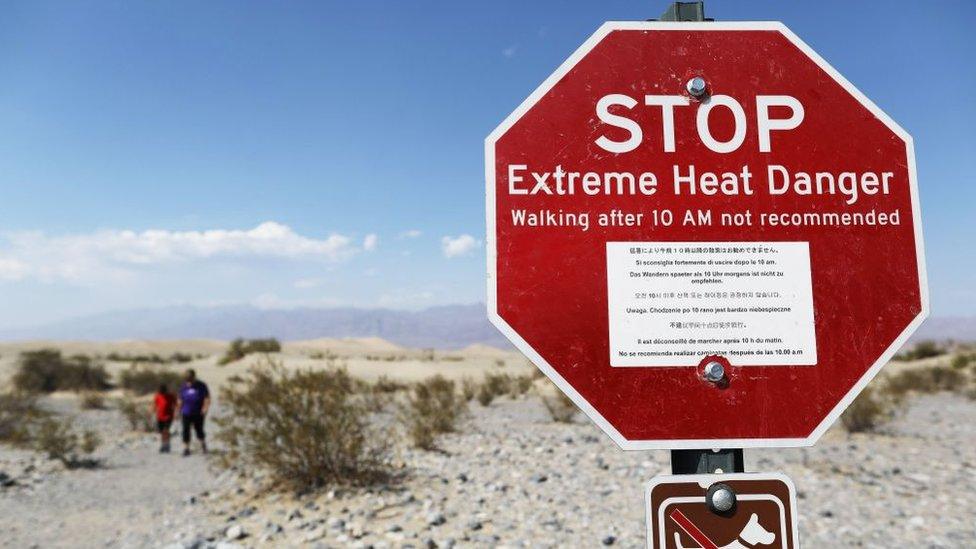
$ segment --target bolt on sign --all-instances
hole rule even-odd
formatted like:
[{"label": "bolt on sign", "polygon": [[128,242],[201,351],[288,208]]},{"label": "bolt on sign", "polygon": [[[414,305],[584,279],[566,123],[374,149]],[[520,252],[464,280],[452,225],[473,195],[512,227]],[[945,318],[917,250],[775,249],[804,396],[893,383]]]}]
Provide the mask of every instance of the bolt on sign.
[{"label": "bolt on sign", "polygon": [[734,474],[681,475],[657,477],[649,483],[645,491],[648,532],[648,547],[663,549],[794,549],[798,548],[798,537],[795,488],[787,477],[777,474],[738,473]]},{"label": "bolt on sign", "polygon": [[488,306],[490,320],[623,449],[682,449],[812,445],[926,317],[928,304],[912,138],[782,23],[711,23],[612,22],[603,25],[486,139]]}]

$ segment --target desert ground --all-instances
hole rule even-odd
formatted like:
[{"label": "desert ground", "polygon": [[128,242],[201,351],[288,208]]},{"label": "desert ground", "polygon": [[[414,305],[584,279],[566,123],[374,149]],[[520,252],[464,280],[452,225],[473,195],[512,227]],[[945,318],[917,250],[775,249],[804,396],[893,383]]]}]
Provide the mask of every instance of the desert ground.
[{"label": "desert ground", "polygon": [[[368,488],[342,487],[299,491],[282,489],[266,471],[221,469],[210,455],[158,454],[155,435],[131,430],[117,409],[82,409],[80,394],[56,391],[41,398],[44,409],[75,418],[76,426],[98,432],[103,442],[94,455],[99,465],[71,470],[33,450],[0,443],[0,545],[7,547],[580,547],[644,546],[643,483],[670,470],[668,452],[623,452],[581,415],[567,423],[554,422],[540,398],[542,390],[495,398],[487,407],[473,400],[455,432],[440,435],[437,450],[418,450],[391,428],[391,463],[397,478]],[[814,448],[746,451],[746,471],[781,471],[792,478],[799,492],[800,541],[805,547],[976,547],[976,402],[962,390],[913,395],[891,420],[872,432],[852,432],[835,425]],[[480,379],[487,373],[529,376],[535,369],[518,353],[485,347],[448,351],[405,349],[379,339],[320,340],[287,343],[271,357],[289,370],[343,365],[351,375],[372,382],[384,378],[413,383],[438,373],[452,380]],[[92,356],[187,353],[196,358],[186,363],[162,366],[178,371],[191,366],[216,394],[234,378],[270,357],[255,354],[222,366],[218,362],[228,342],[196,340],[159,342],[30,342],[0,345],[0,381],[10,384],[21,351],[49,347]],[[948,365],[951,355],[890,364],[885,376],[909,369]],[[127,360],[103,362],[113,376],[131,366]],[[213,414],[222,413],[217,397]],[[121,390],[107,393],[108,402]]]}]

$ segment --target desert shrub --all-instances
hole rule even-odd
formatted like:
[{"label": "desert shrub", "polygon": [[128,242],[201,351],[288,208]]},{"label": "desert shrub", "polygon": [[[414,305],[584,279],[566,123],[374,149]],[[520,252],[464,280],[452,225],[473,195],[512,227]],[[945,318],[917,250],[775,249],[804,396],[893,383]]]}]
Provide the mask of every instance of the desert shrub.
[{"label": "desert shrub", "polygon": [[71,419],[59,419],[48,417],[39,422],[32,436],[32,442],[35,449],[47,455],[49,459],[56,459],[62,462],[66,467],[71,468],[86,466],[92,466],[97,463],[90,457],[100,444],[99,436],[92,431],[86,431],[80,435],[75,432]]},{"label": "desert shrub", "polygon": [[478,401],[481,406],[486,407],[490,405],[493,401],[496,395],[487,384],[483,383],[478,386],[477,396],[476,396]]},{"label": "desert shrub", "polygon": [[484,379],[483,384],[495,397],[510,393],[513,379],[509,374],[496,374],[486,373]]},{"label": "desert shrub", "polygon": [[244,358],[246,355],[256,353],[266,353],[281,352],[281,347],[280,343],[276,338],[258,339],[245,339],[239,338],[232,341],[224,356],[220,359],[219,364],[224,365]]},{"label": "desert shrub", "polygon": [[942,346],[934,341],[927,340],[921,341],[914,345],[911,349],[905,350],[897,354],[894,358],[895,360],[908,361],[919,360],[939,356],[946,353],[946,349]]},{"label": "desert shrub", "polygon": [[100,410],[105,408],[105,399],[103,395],[97,392],[93,392],[89,391],[82,394],[79,403],[81,408],[87,410]]},{"label": "desert shrub", "polygon": [[92,430],[86,430],[82,432],[79,443],[79,448],[82,453],[89,455],[94,453],[100,446],[102,441],[98,433]]},{"label": "desert shrub", "polygon": [[969,367],[976,359],[976,355],[965,353],[960,353],[955,356],[951,359],[950,365],[953,369],[958,370],[963,370]]},{"label": "desert shrub", "polygon": [[116,400],[115,405],[129,426],[131,430],[142,432],[151,432],[154,427],[149,409],[149,405],[147,401],[141,401],[134,398],[122,398]]},{"label": "desert shrub", "polygon": [[532,389],[534,380],[530,375],[523,375],[512,378],[509,387],[509,396],[514,399],[527,393]]},{"label": "desert shrub", "polygon": [[381,375],[372,386],[372,391],[376,393],[387,394],[395,393],[401,391],[407,390],[409,388],[407,384],[390,378],[385,375]]},{"label": "desert shrub", "polygon": [[138,395],[143,395],[153,393],[158,390],[160,384],[165,384],[172,389],[176,387],[180,384],[181,378],[177,372],[170,371],[159,367],[151,367],[135,364],[120,373],[119,380],[119,385],[123,388],[133,392]]},{"label": "desert shrub", "polygon": [[885,398],[873,387],[866,387],[844,412],[841,417],[842,424],[850,433],[867,432],[873,432],[884,423],[891,419],[894,409],[894,403]]},{"label": "desert shrub", "polygon": [[945,366],[931,366],[927,367],[907,369],[889,377],[884,387],[887,393],[895,399],[903,399],[911,393],[928,394],[943,391],[960,391],[964,389],[966,382],[965,376],[959,371]]},{"label": "desert shrub", "polygon": [[218,463],[223,466],[266,470],[279,485],[299,490],[339,484],[365,485],[385,479],[388,471],[388,437],[378,433],[372,424],[367,401],[355,390],[356,384],[344,369],[289,371],[270,361],[266,366],[251,369],[244,381],[222,388],[220,401],[228,413],[215,419],[221,429],[217,435],[227,448]]},{"label": "desert shrub", "polygon": [[47,393],[60,390],[104,390],[110,387],[108,374],[102,365],[96,363],[89,357],[82,355],[76,355],[64,358],[59,350],[51,349],[34,350],[20,353],[18,369],[13,378],[14,387],[18,390],[39,393]]},{"label": "desert shrub", "polygon": [[466,401],[455,391],[455,383],[438,374],[422,382],[414,384],[407,396],[406,401],[400,408],[399,419],[404,426],[410,439],[415,446],[427,450],[435,449],[436,435],[455,431],[457,424],[467,408]]},{"label": "desert shrub", "polygon": [[473,379],[466,377],[462,379],[461,386],[461,393],[465,401],[469,402],[474,399],[477,394],[480,387]]},{"label": "desert shrub", "polygon": [[573,401],[561,391],[556,390],[553,395],[541,395],[541,399],[550,416],[553,421],[561,423],[571,423],[579,410]]},{"label": "desert shrub", "polygon": [[127,353],[111,352],[104,357],[108,360],[115,362],[146,363],[154,364],[177,363],[185,363],[193,361],[195,357],[189,353],[175,352],[168,356],[162,356],[156,353],[146,354],[131,354]]},{"label": "desert shrub", "polygon": [[30,428],[32,424],[48,415],[37,404],[37,400],[34,395],[25,393],[5,393],[0,395],[0,442],[15,444],[26,444],[30,437]]}]

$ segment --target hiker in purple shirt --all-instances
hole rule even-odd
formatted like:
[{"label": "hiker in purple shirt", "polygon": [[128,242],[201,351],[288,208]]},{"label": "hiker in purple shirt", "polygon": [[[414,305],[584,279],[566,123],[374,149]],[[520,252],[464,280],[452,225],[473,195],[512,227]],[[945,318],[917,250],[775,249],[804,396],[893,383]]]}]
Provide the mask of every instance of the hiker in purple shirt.
[{"label": "hiker in purple shirt", "polygon": [[190,456],[191,426],[195,432],[203,453],[207,453],[204,428],[204,422],[211,402],[209,390],[206,384],[196,379],[195,371],[191,369],[186,372],[184,380],[179,389],[177,407],[180,411],[182,418],[182,437],[184,444],[183,456]]}]

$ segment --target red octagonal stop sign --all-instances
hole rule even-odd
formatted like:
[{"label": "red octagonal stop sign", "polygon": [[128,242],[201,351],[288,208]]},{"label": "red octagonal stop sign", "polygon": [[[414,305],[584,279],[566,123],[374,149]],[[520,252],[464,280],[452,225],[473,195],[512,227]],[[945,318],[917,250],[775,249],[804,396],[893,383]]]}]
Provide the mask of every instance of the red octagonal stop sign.
[{"label": "red octagonal stop sign", "polygon": [[806,446],[816,441],[927,315],[928,303],[911,137],[780,23],[635,23],[605,24],[491,134],[486,143],[489,315],[493,323],[624,449]]}]

